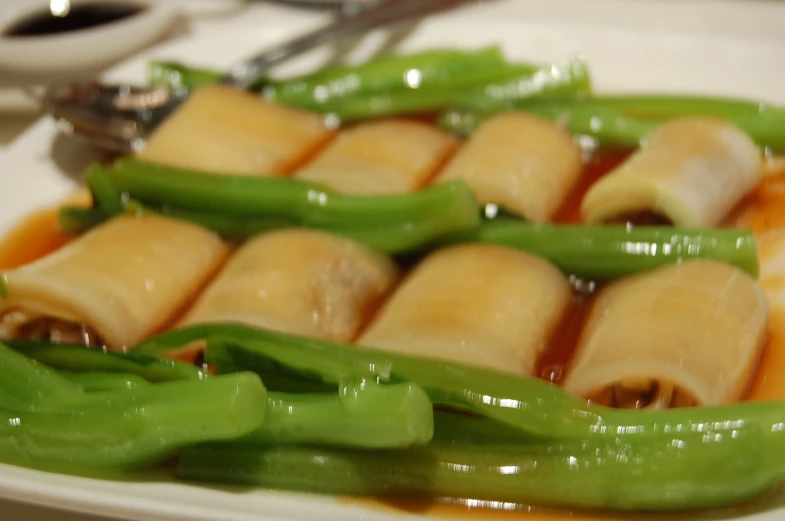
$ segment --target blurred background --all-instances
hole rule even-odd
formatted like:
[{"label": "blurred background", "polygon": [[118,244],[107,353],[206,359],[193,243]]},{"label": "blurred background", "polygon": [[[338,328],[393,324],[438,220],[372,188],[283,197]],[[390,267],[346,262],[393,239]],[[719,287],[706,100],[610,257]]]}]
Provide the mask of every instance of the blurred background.
[{"label": "blurred background", "polygon": [[[231,0],[0,0],[0,148],[9,143],[39,116],[39,105],[26,91],[39,85],[95,78],[117,63],[151,47],[186,36],[195,31],[209,30],[228,18],[242,16],[258,16],[261,24],[275,24],[278,19],[298,15],[324,17],[349,15],[377,0],[271,0],[267,1]],[[133,13],[141,8],[147,12],[143,27],[134,29],[130,35],[117,30],[109,42],[85,40],[83,45],[75,47],[70,54],[82,57],[78,63],[45,45],[35,45],[34,40],[41,41],[44,37],[77,35],[76,29],[107,27],[112,18]]]},{"label": "blurred background", "polygon": [[[40,0],[0,0],[0,148],[6,146],[39,116],[39,106],[25,91],[40,85],[93,78],[114,65],[148,48],[199,32],[219,30],[226,21],[238,17],[258,23],[261,31],[300,16],[313,21],[314,26],[336,16],[351,14],[379,0]],[[525,3],[532,19],[542,19],[547,22],[558,16],[559,22],[579,24],[586,10],[601,11],[609,24],[623,24],[644,30],[652,29],[651,24],[662,23],[662,17],[647,17],[647,10],[651,4],[671,3],[674,17],[668,20],[669,29],[694,32],[708,32],[762,39],[784,38],[780,23],[783,19],[782,2],[768,0],[485,0],[483,1]],[[74,24],[92,24],[123,14],[123,10],[137,9],[144,7],[135,26],[102,31],[103,37],[80,37],[83,31],[59,32],[54,40],[50,32]],[[732,11],[756,9],[762,14],[750,23],[750,17],[735,17]],[[28,27],[32,22],[47,23],[44,35],[37,34]],[[687,3],[693,16],[684,16]]]}]

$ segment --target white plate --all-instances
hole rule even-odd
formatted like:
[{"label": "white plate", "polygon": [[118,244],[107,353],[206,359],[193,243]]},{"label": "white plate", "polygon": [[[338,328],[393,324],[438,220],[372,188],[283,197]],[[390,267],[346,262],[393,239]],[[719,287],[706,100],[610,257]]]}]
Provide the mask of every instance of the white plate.
[{"label": "white plate", "polygon": [[[588,59],[598,90],[691,92],[749,97],[785,104],[785,36],[778,21],[785,19],[785,4],[773,2],[690,1],[660,2],[641,0],[553,0],[546,2],[511,0],[487,3],[425,23],[413,30],[386,37],[374,33],[348,54],[354,59],[363,58],[385,43],[399,42],[402,50],[439,46],[477,46],[501,42],[510,57],[546,62],[561,61],[579,53]],[[256,490],[231,491],[172,482],[160,475],[148,481],[118,482],[77,478],[0,465],[0,497],[71,510],[147,521],[170,520],[206,521],[345,520],[386,521],[408,517],[403,514],[344,503],[330,498]],[[50,121],[42,120],[14,143],[0,156],[0,231],[5,230],[25,212],[65,197],[76,184],[72,178],[89,159],[87,151],[53,142],[54,128]],[[152,53],[156,56],[186,60],[196,64],[221,66],[325,19],[316,13],[294,17],[258,7],[236,19],[230,19]],[[143,81],[147,57],[129,62],[112,73],[112,77]],[[769,521],[785,518],[785,507],[753,515],[750,519]],[[325,50],[291,66],[292,70],[317,64],[328,54]]]}]

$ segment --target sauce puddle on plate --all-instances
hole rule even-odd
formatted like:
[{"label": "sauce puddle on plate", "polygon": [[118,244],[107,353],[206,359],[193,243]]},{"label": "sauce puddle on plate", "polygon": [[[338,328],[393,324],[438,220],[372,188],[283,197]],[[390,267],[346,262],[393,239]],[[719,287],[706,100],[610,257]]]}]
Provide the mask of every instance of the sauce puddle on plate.
[{"label": "sauce puddle on plate", "polygon": [[37,211],[29,215],[18,224],[5,236],[0,241],[0,269],[6,270],[18,267],[36,260],[62,247],[70,240],[71,236],[60,230],[58,223],[58,208],[49,208]]}]

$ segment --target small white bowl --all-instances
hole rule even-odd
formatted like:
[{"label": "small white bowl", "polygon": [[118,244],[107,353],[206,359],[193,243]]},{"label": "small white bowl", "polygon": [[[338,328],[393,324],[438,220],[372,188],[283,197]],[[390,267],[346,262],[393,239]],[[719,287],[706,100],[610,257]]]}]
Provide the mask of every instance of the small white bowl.
[{"label": "small white bowl", "polygon": [[[102,3],[132,3],[145,7],[140,12],[119,20],[99,26],[51,35],[16,37],[3,37],[2,33],[17,23],[48,8],[49,0],[3,0],[0,9],[0,69],[16,73],[57,73],[79,69],[93,69],[109,65],[152,43],[171,27],[179,12],[177,2],[146,0],[97,0]],[[71,6],[96,3],[96,0],[71,0]]]}]

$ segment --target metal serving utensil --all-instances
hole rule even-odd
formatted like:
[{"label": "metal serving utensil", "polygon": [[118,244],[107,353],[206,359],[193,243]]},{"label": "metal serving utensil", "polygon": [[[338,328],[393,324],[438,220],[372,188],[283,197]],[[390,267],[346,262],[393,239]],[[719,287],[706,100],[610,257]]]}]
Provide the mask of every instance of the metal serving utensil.
[{"label": "metal serving utensil", "polygon": [[[151,131],[187,98],[187,93],[161,85],[152,87],[99,83],[95,82],[53,87],[46,90],[41,98],[44,108],[58,121],[58,129],[62,134],[86,136],[97,148],[124,153],[140,150]],[[331,22],[322,27],[269,49],[232,66],[220,82],[246,89],[275,65],[319,46],[385,26],[425,17],[479,0],[383,0],[377,4]]]}]

